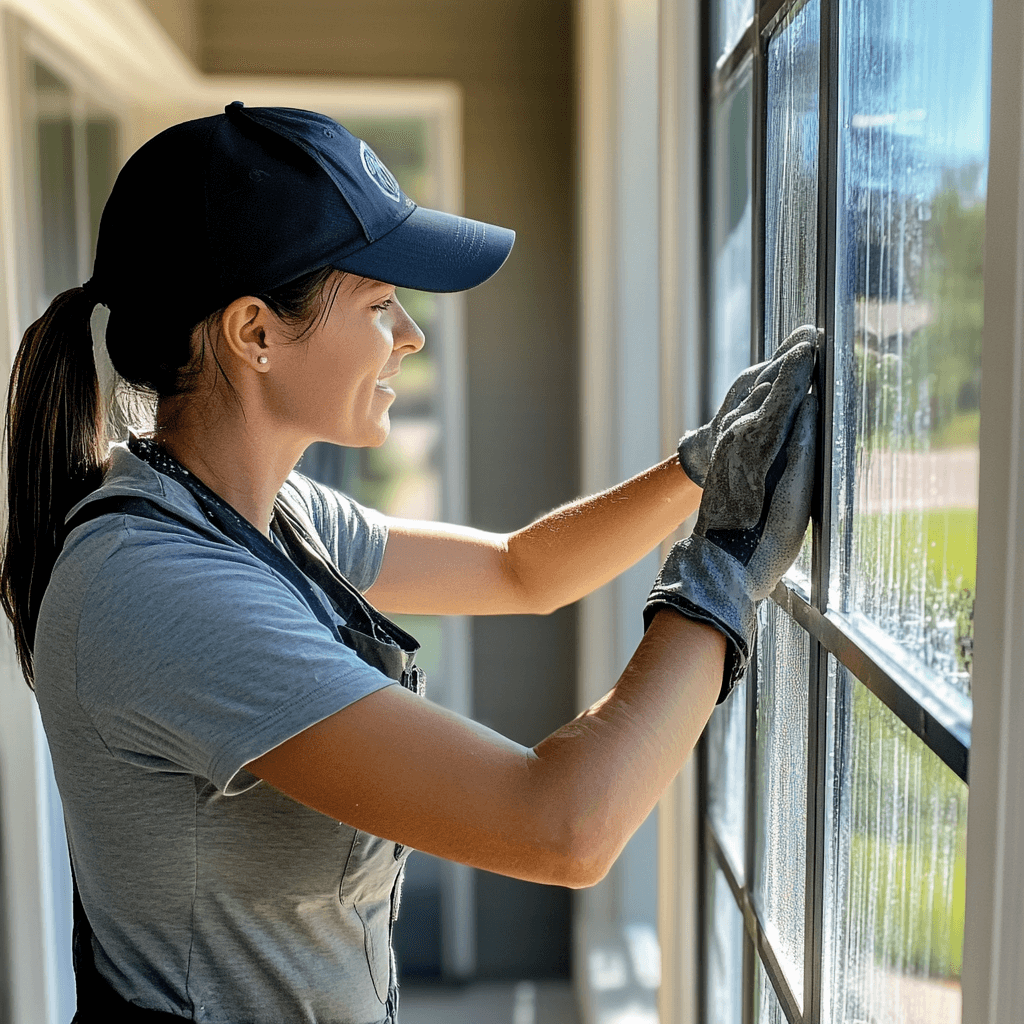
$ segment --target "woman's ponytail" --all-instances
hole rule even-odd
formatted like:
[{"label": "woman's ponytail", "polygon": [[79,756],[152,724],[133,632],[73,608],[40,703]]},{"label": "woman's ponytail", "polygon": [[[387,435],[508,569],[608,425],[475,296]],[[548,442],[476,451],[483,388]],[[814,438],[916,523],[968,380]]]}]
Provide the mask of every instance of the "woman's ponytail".
[{"label": "woman's ponytail", "polygon": [[90,321],[96,301],[88,289],[76,287],[55,297],[46,312],[26,331],[14,362],[6,410],[7,486],[7,523],[0,575],[0,602],[12,623],[19,661],[30,686],[34,683],[33,646],[39,607],[64,539],[64,520],[72,507],[99,484],[106,453]]}]

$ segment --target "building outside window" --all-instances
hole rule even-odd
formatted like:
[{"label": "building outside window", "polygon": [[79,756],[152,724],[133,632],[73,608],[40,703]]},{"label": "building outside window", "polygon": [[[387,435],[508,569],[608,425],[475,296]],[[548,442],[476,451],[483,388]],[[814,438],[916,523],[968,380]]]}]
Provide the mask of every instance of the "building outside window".
[{"label": "building outside window", "polygon": [[796,1022],[942,1024],[960,1019],[977,523],[984,243],[991,55],[991,5],[928,0],[709,0],[704,4],[706,52],[705,126],[707,409],[714,409],[739,365],[772,352],[797,325],[816,324],[822,335],[817,386],[824,416],[817,511],[798,563],[761,612],[757,657],[743,685],[714,715],[701,750],[703,888],[701,1014],[708,1024]]}]

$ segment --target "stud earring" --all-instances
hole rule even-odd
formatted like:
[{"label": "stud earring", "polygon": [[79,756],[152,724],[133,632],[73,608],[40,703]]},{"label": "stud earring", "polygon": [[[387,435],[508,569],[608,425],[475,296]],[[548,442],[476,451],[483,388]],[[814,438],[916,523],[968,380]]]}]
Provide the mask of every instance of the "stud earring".
[{"label": "stud earring", "polygon": [[264,365],[268,363],[268,357],[265,355],[259,355],[257,358],[257,364]]}]

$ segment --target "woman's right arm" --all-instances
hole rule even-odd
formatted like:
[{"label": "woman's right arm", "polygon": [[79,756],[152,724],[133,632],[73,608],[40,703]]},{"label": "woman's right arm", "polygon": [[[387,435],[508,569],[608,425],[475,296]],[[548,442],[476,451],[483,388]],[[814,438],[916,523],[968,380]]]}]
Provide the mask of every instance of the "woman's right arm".
[{"label": "woman's right arm", "polygon": [[649,629],[616,685],[602,700],[530,750],[393,686],[373,692],[246,765],[249,771],[304,804],[365,831],[443,857],[523,879],[581,888],[599,881],[660,796],[696,742],[716,702],[744,670],[756,629],[756,604],[771,592],[798,552],[808,523],[815,456],[816,400],[808,393],[814,357],[808,346],[783,357],[800,363],[800,371],[757,385],[736,409],[717,443],[693,536],[676,545],[659,574],[645,612]]},{"label": "woman's right arm", "polygon": [[658,613],[618,682],[602,700],[530,750],[394,685],[371,694],[297,735],[246,766],[248,770],[303,804],[364,831],[435,855],[517,878],[578,888],[602,879],[629,837],[639,827],[694,746],[712,710],[721,685],[725,642],[721,632],[667,609]]}]

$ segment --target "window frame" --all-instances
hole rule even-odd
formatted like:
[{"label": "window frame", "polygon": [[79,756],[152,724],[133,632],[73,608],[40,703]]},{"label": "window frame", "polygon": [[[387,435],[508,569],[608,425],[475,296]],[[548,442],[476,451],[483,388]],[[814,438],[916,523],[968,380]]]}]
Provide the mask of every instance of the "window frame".
[{"label": "window frame", "polygon": [[1024,726],[1024,689],[1021,685],[1021,666],[1024,662],[1024,632],[1020,629],[1024,608],[1024,414],[1024,155],[1024,74],[1019,57],[1024,43],[1024,7],[1016,0],[993,0],[991,124],[1001,128],[990,135],[988,217],[986,222],[985,311],[981,397],[979,534],[992,540],[979,547],[973,685],[975,707],[970,778],[975,790],[967,836],[966,916],[962,981],[964,1024],[994,1024],[1015,1018],[1024,1002],[1024,849],[1024,756],[1019,734]]},{"label": "window frame", "polygon": [[[746,692],[745,843],[744,879],[740,882],[717,838],[708,811],[708,746],[703,739],[698,750],[698,803],[699,865],[695,881],[700,909],[698,952],[698,1020],[708,1021],[706,880],[710,857],[724,876],[744,920],[743,1020],[752,1023],[758,956],[790,1024],[809,1024],[821,1019],[824,909],[828,880],[825,876],[825,805],[830,796],[826,778],[828,661],[830,655],[862,683],[959,778],[967,783],[970,758],[972,708],[970,698],[931,689],[904,669],[882,644],[854,629],[846,616],[828,606],[832,527],[832,460],[822,456],[833,450],[835,346],[839,111],[839,0],[820,0],[820,33],[816,325],[825,331],[826,345],[819,358],[816,386],[823,410],[813,514],[810,594],[787,576],[769,598],[810,636],[807,738],[807,809],[803,1000],[796,999],[754,905],[757,739],[756,733],[757,663],[752,659]],[[786,18],[803,8],[809,0],[754,0],[754,15],[735,45],[712,66],[713,0],[701,0],[702,85],[702,265],[705,350],[711,345],[714,261],[711,134],[716,103],[729,94],[749,61],[752,65],[752,171],[751,362],[764,357],[765,301],[765,229],[769,43]],[[704,361],[704,417],[710,417],[710,358]]]}]

